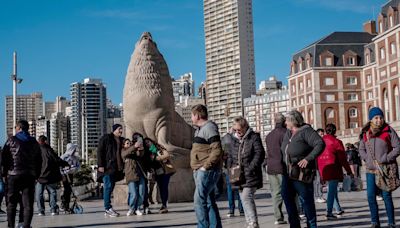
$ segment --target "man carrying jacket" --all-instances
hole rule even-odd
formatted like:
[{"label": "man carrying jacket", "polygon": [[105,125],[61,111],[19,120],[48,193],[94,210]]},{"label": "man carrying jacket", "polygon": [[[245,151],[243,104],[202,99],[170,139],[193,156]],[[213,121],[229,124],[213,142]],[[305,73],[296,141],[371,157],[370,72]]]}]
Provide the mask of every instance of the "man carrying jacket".
[{"label": "man carrying jacket", "polygon": [[223,152],[221,146],[221,142],[217,125],[213,122],[208,120],[207,108],[203,105],[195,105],[191,111],[191,118],[193,123],[197,128],[193,142],[191,153],[191,167],[194,172],[194,178],[196,187],[194,195],[194,206],[198,223],[198,228],[207,228],[211,227],[216,228],[222,228],[221,220],[215,198],[215,188],[221,174]]},{"label": "man carrying jacket", "polygon": [[38,177],[40,173],[42,161],[40,148],[35,138],[31,137],[28,132],[29,128],[29,123],[25,120],[20,120],[15,127],[16,131],[16,135],[9,138],[5,144],[0,159],[0,165],[3,170],[2,174],[7,176],[7,196],[8,200],[7,211],[8,227],[14,228],[15,226],[16,207],[22,194],[23,216],[24,217],[23,224],[23,228],[29,228],[33,217],[33,209],[35,185],[35,181]]},{"label": "man carrying jacket", "polygon": [[124,138],[120,136],[122,136],[123,130],[121,124],[114,124],[112,128],[113,132],[105,135],[100,139],[99,144],[97,151],[98,169],[98,181],[103,183],[103,196],[105,211],[105,215],[112,217],[118,217],[119,213],[115,211],[112,207],[111,202],[111,196],[115,186],[116,182],[123,179],[123,161],[121,156],[122,144]]},{"label": "man carrying jacket", "polygon": [[40,147],[42,159],[42,164],[40,176],[38,179],[35,192],[36,196],[36,201],[38,209],[38,216],[44,216],[45,214],[44,196],[43,193],[46,188],[49,195],[49,202],[51,209],[51,216],[58,215],[57,194],[57,184],[61,181],[62,177],[60,171],[60,167],[68,166],[68,164],[59,158],[52,148],[47,144],[47,136],[41,135],[38,140]]}]

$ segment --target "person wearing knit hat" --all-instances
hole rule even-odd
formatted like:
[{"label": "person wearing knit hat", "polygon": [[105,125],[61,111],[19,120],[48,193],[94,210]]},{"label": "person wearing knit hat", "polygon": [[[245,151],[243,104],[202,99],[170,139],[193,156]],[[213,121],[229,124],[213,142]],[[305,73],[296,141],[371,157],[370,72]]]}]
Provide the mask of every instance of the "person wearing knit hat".
[{"label": "person wearing knit hat", "polygon": [[99,141],[97,152],[97,163],[98,167],[97,171],[97,181],[104,184],[103,196],[105,211],[105,215],[111,217],[118,217],[119,213],[115,211],[112,207],[111,202],[111,196],[114,189],[115,183],[125,178],[123,173],[124,163],[122,159],[121,153],[123,146],[123,142],[124,138],[122,136],[123,130],[122,125],[118,124],[114,124],[112,127],[112,132],[103,136]]},{"label": "person wearing knit hat", "polygon": [[382,110],[378,107],[374,107],[370,109],[369,114],[369,118],[370,122],[375,116],[382,116],[380,117],[384,118],[384,114]]},{"label": "person wearing knit hat", "polygon": [[377,187],[375,180],[376,173],[378,169],[376,165],[375,161],[381,164],[397,164],[396,160],[400,153],[400,140],[395,130],[385,122],[383,111],[378,107],[374,107],[369,110],[368,116],[369,120],[362,130],[360,137],[359,149],[359,153],[363,161],[365,161],[366,171],[367,197],[371,215],[371,227],[380,227],[379,210],[376,198],[379,192],[382,192],[382,197],[384,201],[388,223],[390,228],[395,227],[395,211],[393,203],[391,191],[382,190]]}]

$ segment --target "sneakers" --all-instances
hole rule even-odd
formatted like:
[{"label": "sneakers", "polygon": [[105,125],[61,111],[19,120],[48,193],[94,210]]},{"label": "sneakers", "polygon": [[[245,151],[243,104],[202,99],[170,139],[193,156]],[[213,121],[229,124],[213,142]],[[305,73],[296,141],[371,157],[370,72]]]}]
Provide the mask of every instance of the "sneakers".
[{"label": "sneakers", "polygon": [[332,214],[333,215],[327,215],[325,216],[326,220],[335,220],[339,218],[337,216]]},{"label": "sneakers", "polygon": [[39,211],[38,216],[45,216],[45,213],[44,212],[40,212]]},{"label": "sneakers", "polygon": [[326,201],[324,198],[320,197],[319,197],[315,200],[315,202],[320,203],[325,203]]},{"label": "sneakers", "polygon": [[51,214],[52,216],[59,215],[59,212],[51,212]]},{"label": "sneakers", "polygon": [[340,218],[341,217],[342,217],[345,212],[346,211],[342,210],[338,212],[337,211],[336,216]]},{"label": "sneakers", "polygon": [[109,209],[105,211],[105,216],[114,217],[119,217],[117,216],[121,215],[112,208]]},{"label": "sneakers", "polygon": [[278,220],[277,222],[276,220],[274,224],[277,225],[287,224],[287,222],[283,220]]},{"label": "sneakers", "polygon": [[126,215],[129,216],[135,215],[135,211],[133,209],[129,209]]},{"label": "sneakers", "polygon": [[377,202],[378,201],[383,201],[383,197],[378,195],[376,197]]},{"label": "sneakers", "polygon": [[379,224],[373,223],[371,224],[371,228],[380,228],[381,226]]},{"label": "sneakers", "polygon": [[167,207],[164,207],[164,206],[160,208],[159,213],[162,214],[168,213],[168,211]]},{"label": "sneakers", "polygon": [[249,224],[245,227],[248,228],[259,228],[259,227],[258,223],[254,222],[252,222],[248,223]]},{"label": "sneakers", "polygon": [[143,212],[139,211],[141,210],[136,210],[134,213],[139,216],[143,215]]},{"label": "sneakers", "polygon": [[234,213],[229,213],[228,212],[227,217],[234,217]]}]

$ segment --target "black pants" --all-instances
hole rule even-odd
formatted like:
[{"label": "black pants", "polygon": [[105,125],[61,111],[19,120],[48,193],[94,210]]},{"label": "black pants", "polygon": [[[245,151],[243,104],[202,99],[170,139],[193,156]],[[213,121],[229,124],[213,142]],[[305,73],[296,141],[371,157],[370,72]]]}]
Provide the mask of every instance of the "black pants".
[{"label": "black pants", "polygon": [[63,183],[64,191],[62,197],[61,195],[62,202],[62,206],[66,212],[70,211],[70,202],[72,190],[73,179],[73,175],[72,174],[68,174],[69,178],[69,181],[67,177],[68,176],[63,176]]},{"label": "black pants", "polygon": [[19,212],[23,214],[24,228],[29,228],[32,220],[33,214],[34,193],[35,189],[35,177],[30,175],[17,175],[13,176],[9,175],[7,179],[7,196],[8,202],[7,209],[8,227],[13,228],[15,227],[16,207],[22,197],[23,212]]}]

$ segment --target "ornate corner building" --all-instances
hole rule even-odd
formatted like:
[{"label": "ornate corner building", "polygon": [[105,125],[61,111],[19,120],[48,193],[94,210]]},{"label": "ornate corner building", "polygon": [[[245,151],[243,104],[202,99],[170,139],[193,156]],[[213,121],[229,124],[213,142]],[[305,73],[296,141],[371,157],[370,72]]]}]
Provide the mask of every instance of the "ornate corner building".
[{"label": "ornate corner building", "polygon": [[338,135],[349,140],[355,140],[361,128],[368,121],[368,110],[375,106],[381,107],[385,114],[386,121],[390,122],[395,127],[400,127],[400,103],[399,90],[400,76],[399,71],[400,17],[400,0],[392,0],[383,5],[377,21],[369,21],[364,24],[364,32],[335,32],[313,43],[294,54],[290,65],[291,69],[288,77],[289,101],[290,108],[299,110],[303,115],[306,122],[310,123],[314,128],[320,128],[329,123],[334,123],[338,129]]}]

